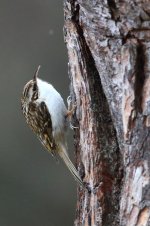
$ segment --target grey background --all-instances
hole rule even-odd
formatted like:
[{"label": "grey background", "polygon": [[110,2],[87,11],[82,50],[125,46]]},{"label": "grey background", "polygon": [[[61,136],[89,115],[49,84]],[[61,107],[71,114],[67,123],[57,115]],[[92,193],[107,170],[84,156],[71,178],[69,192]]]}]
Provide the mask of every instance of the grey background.
[{"label": "grey background", "polygon": [[67,72],[67,51],[64,44],[63,37],[63,2],[55,0],[0,0],[0,226],[72,226],[73,222],[75,210],[76,184],[70,174],[61,162],[58,165],[53,158],[45,151],[37,139],[26,125],[20,109],[20,98],[23,87],[28,80],[31,79],[37,66],[41,63],[40,77],[52,83],[65,99],[69,93],[69,84]]}]

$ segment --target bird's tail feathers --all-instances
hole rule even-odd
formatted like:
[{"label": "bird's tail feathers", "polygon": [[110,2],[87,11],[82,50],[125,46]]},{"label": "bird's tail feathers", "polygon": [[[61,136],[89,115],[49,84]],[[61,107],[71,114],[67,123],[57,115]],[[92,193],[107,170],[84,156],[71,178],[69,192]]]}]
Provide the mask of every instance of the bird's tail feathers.
[{"label": "bird's tail feathers", "polygon": [[60,156],[64,161],[69,170],[72,174],[77,182],[83,187],[84,187],[83,182],[80,177],[77,171],[77,170],[71,161],[69,157],[65,148],[63,148],[65,147],[61,145],[61,147],[59,153]]}]

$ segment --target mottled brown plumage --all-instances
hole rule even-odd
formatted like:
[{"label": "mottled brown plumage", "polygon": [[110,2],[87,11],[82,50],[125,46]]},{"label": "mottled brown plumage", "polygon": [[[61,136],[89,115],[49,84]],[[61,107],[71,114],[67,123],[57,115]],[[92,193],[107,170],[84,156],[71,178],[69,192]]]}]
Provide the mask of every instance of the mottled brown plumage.
[{"label": "mottled brown plumage", "polygon": [[[54,155],[55,153],[56,148],[57,148],[53,137],[52,134],[52,123],[50,114],[48,111],[46,104],[43,102],[39,103],[36,101],[38,97],[38,89],[35,82],[31,80],[25,88],[23,94],[23,98],[22,96],[21,101],[24,117],[25,115],[26,121],[27,123],[34,133],[36,134],[43,145],[47,150],[51,150],[50,154]],[[33,95],[30,102],[29,102],[27,107],[26,105],[26,99],[28,95],[30,88],[32,88],[32,86],[34,90]]]}]

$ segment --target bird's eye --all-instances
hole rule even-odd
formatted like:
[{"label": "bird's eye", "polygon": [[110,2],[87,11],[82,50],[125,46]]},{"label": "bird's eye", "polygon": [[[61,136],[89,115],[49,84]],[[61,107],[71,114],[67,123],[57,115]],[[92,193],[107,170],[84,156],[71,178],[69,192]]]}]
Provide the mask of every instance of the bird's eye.
[{"label": "bird's eye", "polygon": [[37,89],[37,87],[36,83],[34,83],[33,87],[33,91],[34,93]]}]

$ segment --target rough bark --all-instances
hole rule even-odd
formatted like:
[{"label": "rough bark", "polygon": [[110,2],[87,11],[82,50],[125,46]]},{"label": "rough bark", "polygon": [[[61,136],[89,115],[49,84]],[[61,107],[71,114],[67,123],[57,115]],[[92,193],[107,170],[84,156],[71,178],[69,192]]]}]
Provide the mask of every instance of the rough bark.
[{"label": "rough bark", "polygon": [[98,226],[106,226],[110,225],[119,226],[150,226],[150,4],[149,0],[128,0],[124,1],[114,0],[64,0],[65,19],[64,34],[68,51],[69,65],[69,71],[71,82],[71,94],[77,104],[75,118],[75,122],[78,128],[75,132],[75,143],[78,169],[83,180],[88,187],[87,191],[79,188],[75,225]]}]

